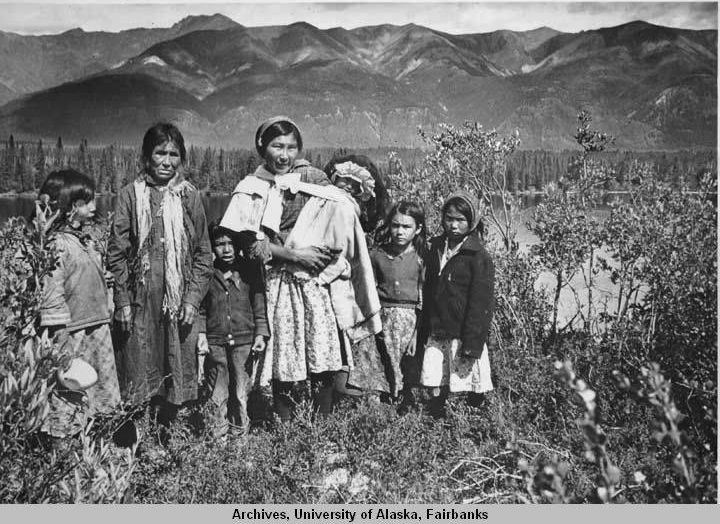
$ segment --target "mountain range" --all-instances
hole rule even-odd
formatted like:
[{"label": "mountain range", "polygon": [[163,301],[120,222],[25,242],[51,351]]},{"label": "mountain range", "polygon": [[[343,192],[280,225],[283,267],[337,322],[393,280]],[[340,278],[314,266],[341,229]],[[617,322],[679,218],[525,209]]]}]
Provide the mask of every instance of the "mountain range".
[{"label": "mountain range", "polygon": [[505,133],[518,129],[524,149],[559,149],[572,147],[578,109],[590,109],[597,126],[617,136],[619,147],[643,150],[717,146],[717,30],[679,30],[638,21],[615,27],[565,34],[546,27],[524,32],[503,30],[480,34],[454,35],[415,25],[382,25],[348,30],[339,27],[323,30],[303,22],[284,26],[246,27],[222,15],[188,17],[170,28],[88,33],[78,29],[57,35],[24,36],[0,32],[0,104],[0,134],[63,140],[68,144],[86,137],[92,143],[138,144],[145,129],[153,122],[166,118],[178,124],[190,142],[199,145],[250,148],[257,124],[269,115],[287,114],[298,123],[309,146],[352,147],[418,147],[417,127],[472,120]]}]

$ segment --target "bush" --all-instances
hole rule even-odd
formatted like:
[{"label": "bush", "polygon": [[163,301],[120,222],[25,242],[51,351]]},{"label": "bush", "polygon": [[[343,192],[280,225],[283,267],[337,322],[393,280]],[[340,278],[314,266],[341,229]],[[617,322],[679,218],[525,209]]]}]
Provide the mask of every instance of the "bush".
[{"label": "bush", "polygon": [[115,450],[107,442],[113,425],[94,423],[85,429],[78,439],[56,440],[39,432],[48,410],[48,396],[53,389],[56,370],[67,362],[68,355],[62,354],[45,331],[41,333],[36,330],[42,279],[55,265],[56,256],[46,246],[44,233],[40,228],[27,226],[22,219],[11,219],[0,231],[0,312],[3,322],[0,332],[0,427],[2,434],[0,443],[0,501],[5,503],[90,502],[120,502],[132,471],[132,452],[123,458],[123,453]]}]

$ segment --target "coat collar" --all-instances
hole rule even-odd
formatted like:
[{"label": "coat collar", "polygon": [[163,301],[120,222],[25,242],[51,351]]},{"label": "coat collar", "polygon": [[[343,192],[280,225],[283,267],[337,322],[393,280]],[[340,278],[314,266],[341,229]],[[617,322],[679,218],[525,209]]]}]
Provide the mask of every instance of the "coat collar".
[{"label": "coat collar", "polygon": [[[466,239],[458,253],[469,252],[473,253],[483,249],[482,244],[477,232],[472,232]],[[445,246],[445,241],[446,237],[444,234],[431,239],[431,245],[433,250],[443,250]]]}]

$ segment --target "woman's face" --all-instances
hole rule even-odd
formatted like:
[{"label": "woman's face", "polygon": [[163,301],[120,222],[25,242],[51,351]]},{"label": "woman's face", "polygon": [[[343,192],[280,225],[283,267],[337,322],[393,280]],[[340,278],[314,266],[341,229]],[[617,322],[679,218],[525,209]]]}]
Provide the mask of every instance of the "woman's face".
[{"label": "woman's face", "polygon": [[444,231],[448,238],[452,241],[462,240],[470,231],[470,225],[466,217],[457,210],[455,206],[451,205],[450,204],[443,215],[442,223]]},{"label": "woman's face", "polygon": [[155,147],[152,152],[148,167],[148,173],[155,183],[160,186],[164,186],[176,175],[181,163],[181,156],[180,151],[173,141],[168,141]]},{"label": "woman's face", "polygon": [[285,135],[280,135],[271,140],[265,150],[264,158],[267,169],[271,172],[277,175],[281,175],[287,173],[292,167],[299,152],[298,143],[293,133]]}]

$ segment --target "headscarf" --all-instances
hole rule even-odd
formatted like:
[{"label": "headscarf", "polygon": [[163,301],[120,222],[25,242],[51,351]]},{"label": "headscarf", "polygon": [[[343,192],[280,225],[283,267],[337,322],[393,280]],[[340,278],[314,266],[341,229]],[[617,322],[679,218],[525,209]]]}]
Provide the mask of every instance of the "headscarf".
[{"label": "headscarf", "polygon": [[276,123],[281,122],[286,122],[294,126],[298,131],[300,133],[298,125],[294,121],[288,117],[283,115],[272,117],[266,120],[261,124],[256,133],[256,142],[255,146],[258,151],[262,157],[262,152],[263,148],[268,145],[262,143],[262,137],[266,130],[271,126]]},{"label": "headscarf", "polygon": [[474,231],[479,225],[481,220],[480,209],[480,203],[478,199],[469,192],[462,190],[457,190],[450,194],[443,202],[442,208],[444,210],[450,200],[456,199],[460,199],[467,203],[470,209],[471,214],[469,224],[470,222],[470,231]]},{"label": "headscarf", "polygon": [[375,181],[369,171],[365,168],[351,161],[336,164],[331,175],[331,180],[334,184],[338,177],[343,178],[347,178],[355,181],[359,184],[360,190],[360,194],[355,196],[356,200],[367,201],[374,197]]}]

